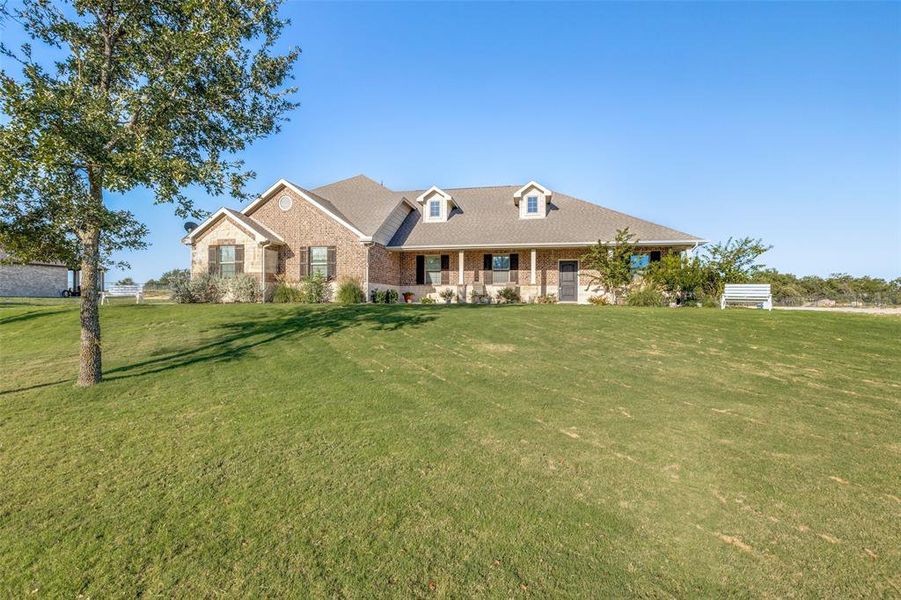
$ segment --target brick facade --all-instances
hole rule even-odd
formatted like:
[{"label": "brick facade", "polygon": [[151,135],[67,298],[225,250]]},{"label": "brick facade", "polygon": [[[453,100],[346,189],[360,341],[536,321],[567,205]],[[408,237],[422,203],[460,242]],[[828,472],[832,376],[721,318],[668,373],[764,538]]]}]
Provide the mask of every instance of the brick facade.
[{"label": "brick facade", "polygon": [[[288,280],[297,280],[300,276],[300,264],[296,249],[302,247],[325,246],[336,246],[336,274],[338,278],[349,276],[364,282],[367,268],[367,250],[354,233],[308,202],[286,187],[274,192],[269,200],[263,203],[249,215],[285,240],[287,245],[280,247],[277,272],[284,275]],[[279,207],[279,199],[285,194],[293,199],[291,209],[284,211]]]},{"label": "brick facade", "polygon": [[[264,258],[264,250],[241,225],[223,217],[194,241],[192,256],[192,274],[207,273],[208,247],[212,244],[243,244],[245,249],[244,273],[260,275],[265,261],[268,282],[280,274],[288,281],[297,281],[301,275],[299,247],[334,246],[336,278],[351,277],[359,280],[367,293],[374,288],[393,288],[400,292],[411,291],[418,297],[426,295],[435,297],[442,288],[450,286],[462,297],[467,298],[475,282],[483,283],[491,296],[508,284],[487,283],[483,262],[485,254],[519,254],[519,260],[516,282],[525,301],[546,294],[558,294],[560,260],[579,260],[588,247],[536,249],[536,265],[535,282],[531,282],[531,249],[465,249],[463,255],[463,287],[459,285],[459,250],[453,249],[415,252],[393,251],[378,243],[361,241],[354,232],[285,186],[272,192],[268,200],[255,207],[249,216],[284,239],[285,244],[277,246],[277,251],[269,250]],[[440,286],[416,285],[416,256],[420,255],[448,255],[449,267]],[[578,301],[585,302],[589,296],[605,292],[598,288],[587,289],[592,275],[580,267]],[[664,254],[686,248],[641,247],[642,254],[658,250]],[[279,201],[285,195],[293,200],[288,210],[281,209]]]}]

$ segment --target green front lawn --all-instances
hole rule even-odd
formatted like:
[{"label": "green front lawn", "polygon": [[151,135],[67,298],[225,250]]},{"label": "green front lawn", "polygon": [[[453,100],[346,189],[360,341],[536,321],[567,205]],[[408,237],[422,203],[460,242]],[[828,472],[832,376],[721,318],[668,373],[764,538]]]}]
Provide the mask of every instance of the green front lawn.
[{"label": "green front lawn", "polygon": [[77,303],[0,304],[0,597],[211,596],[519,596],[856,596],[901,594],[901,415],[901,318],[742,310],[600,308],[588,306],[407,306],[311,307],[279,305],[115,305],[103,308],[105,383],[87,391],[73,388],[78,343]]}]

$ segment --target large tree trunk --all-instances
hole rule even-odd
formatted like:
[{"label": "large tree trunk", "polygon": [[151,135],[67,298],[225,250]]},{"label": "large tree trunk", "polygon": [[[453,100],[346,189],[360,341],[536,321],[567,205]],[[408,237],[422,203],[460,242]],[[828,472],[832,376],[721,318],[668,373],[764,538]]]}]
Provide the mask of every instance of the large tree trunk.
[{"label": "large tree trunk", "polygon": [[[78,386],[90,386],[100,382],[102,378],[101,349],[101,334],[99,308],[100,292],[99,288],[100,272],[100,228],[95,224],[88,224],[79,234],[82,245],[81,274],[81,299],[80,314],[81,336],[80,363],[78,381]],[[89,171],[91,205],[86,212],[87,222],[96,221],[94,217],[103,207],[102,185],[96,173]]]},{"label": "large tree trunk", "polygon": [[95,228],[82,234],[83,250],[83,255],[81,263],[81,299],[80,314],[81,336],[80,363],[78,382],[78,386],[89,386],[100,382],[102,377],[101,360],[101,334],[99,312],[99,231]]}]

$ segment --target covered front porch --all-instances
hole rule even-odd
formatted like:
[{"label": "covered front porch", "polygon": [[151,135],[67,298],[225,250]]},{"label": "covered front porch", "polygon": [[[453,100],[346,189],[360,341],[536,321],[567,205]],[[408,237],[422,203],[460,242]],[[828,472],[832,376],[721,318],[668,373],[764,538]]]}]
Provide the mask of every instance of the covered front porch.
[{"label": "covered front porch", "polygon": [[[574,247],[427,249],[403,252],[400,259],[400,281],[397,289],[400,293],[412,292],[416,302],[426,296],[439,301],[445,301],[440,295],[444,290],[452,290],[454,301],[470,302],[485,298],[496,298],[499,291],[509,287],[516,288],[523,302],[533,302],[543,296],[554,295],[559,302],[586,303],[591,296],[606,293],[601,287],[591,284],[591,273],[581,267],[581,258],[589,246]],[[686,249],[648,246],[638,249],[639,254],[647,256],[646,261],[657,260],[666,253]]]}]

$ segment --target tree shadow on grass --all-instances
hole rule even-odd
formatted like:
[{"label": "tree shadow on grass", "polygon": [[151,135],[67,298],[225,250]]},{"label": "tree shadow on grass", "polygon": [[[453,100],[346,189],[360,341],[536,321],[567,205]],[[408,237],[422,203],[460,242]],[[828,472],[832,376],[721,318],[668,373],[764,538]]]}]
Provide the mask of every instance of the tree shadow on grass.
[{"label": "tree shadow on grass", "polygon": [[16,315],[0,318],[0,325],[30,320],[34,319],[66,312],[65,310],[32,310],[34,311],[29,311]]},{"label": "tree shadow on grass", "polygon": [[200,345],[173,352],[106,371],[104,375],[104,381],[112,381],[143,376],[203,363],[229,362],[241,359],[254,349],[291,336],[317,336],[328,337],[351,327],[365,327],[370,330],[381,331],[393,331],[408,327],[417,327],[437,318],[436,313],[416,310],[398,310],[387,307],[359,305],[324,309],[299,308],[264,319],[244,320],[227,323],[217,328],[220,334]]}]

